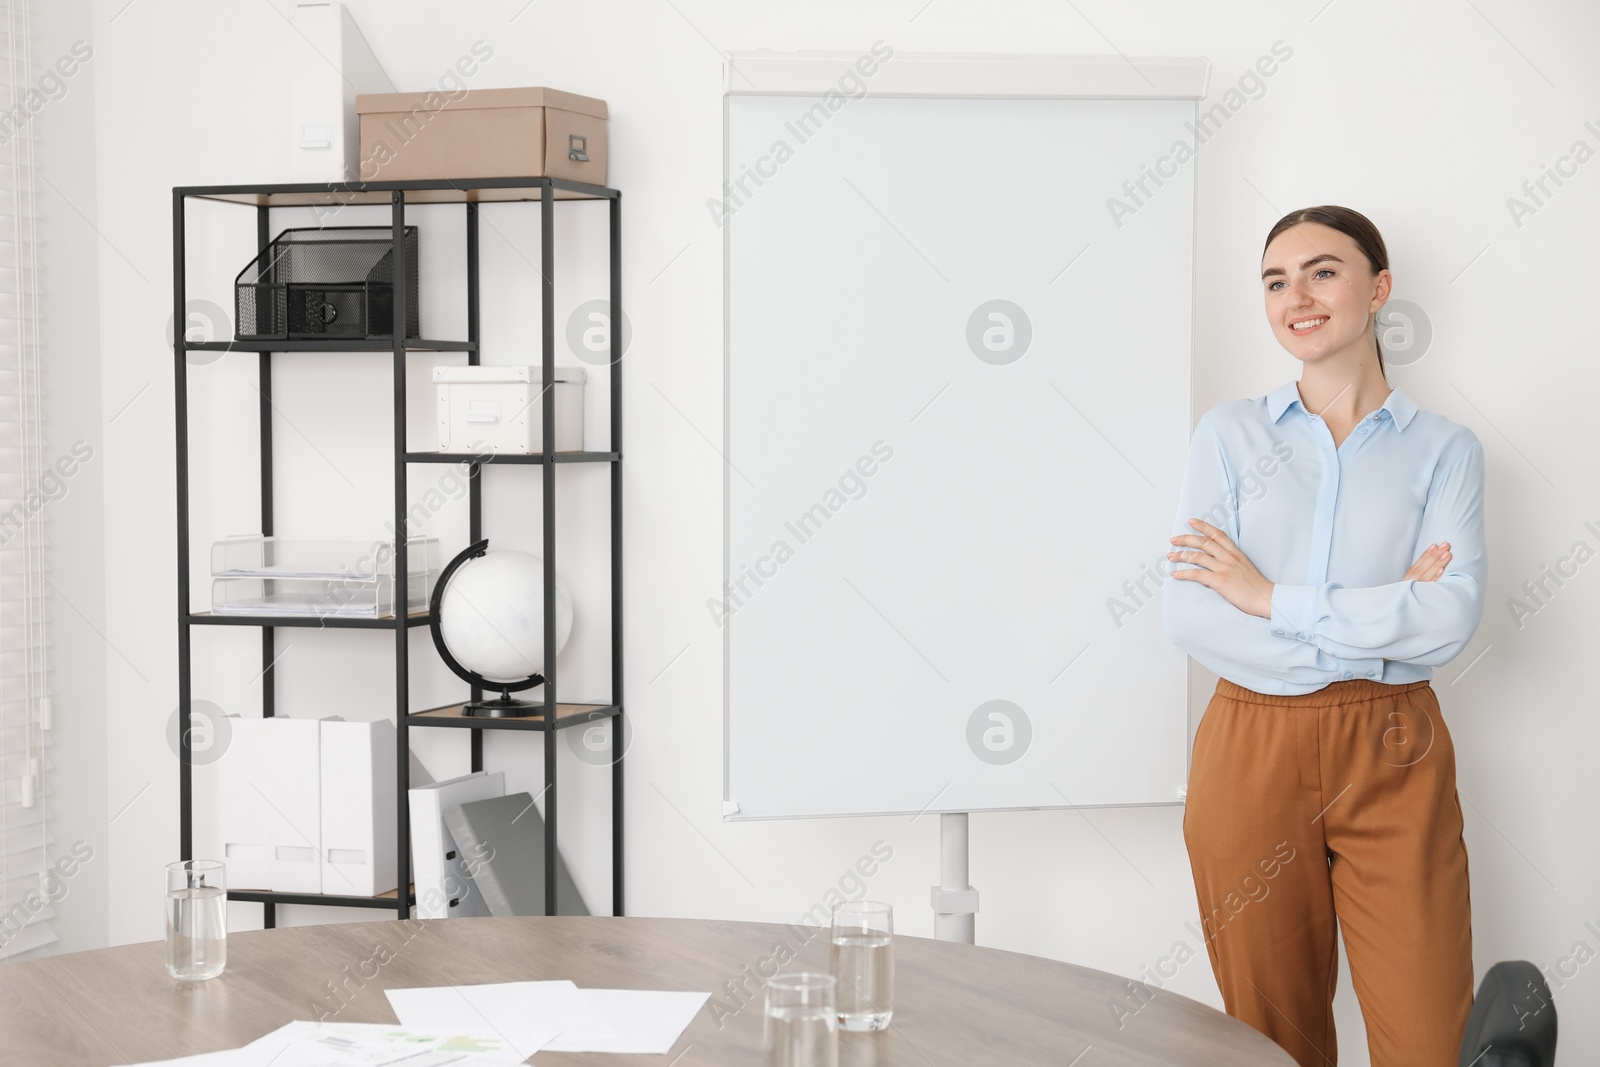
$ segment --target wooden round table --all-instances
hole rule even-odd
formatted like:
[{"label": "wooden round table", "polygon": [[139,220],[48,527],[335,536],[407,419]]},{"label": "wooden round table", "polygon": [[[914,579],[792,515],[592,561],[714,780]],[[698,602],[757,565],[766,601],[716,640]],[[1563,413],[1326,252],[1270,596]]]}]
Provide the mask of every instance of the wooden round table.
[{"label": "wooden round table", "polygon": [[[568,978],[581,987],[708,991],[712,995],[667,1057],[538,1052],[536,1065],[658,1064],[662,1067],[761,1063],[763,1007],[758,983],[782,945],[795,956],[782,970],[828,970],[827,934],[812,928],[728,921],[595,917],[538,917],[371,922],[296,927],[230,934],[226,972],[216,980],[188,983],[168,979],[159,941],[78,953],[0,967],[0,1064],[105,1067],[238,1047],[292,1020],[326,1017],[343,1022],[395,1022],[384,988]],[[931,1067],[1006,1064],[1163,1067],[1292,1067],[1292,1059],[1260,1033],[1200,1003],[1166,991],[1131,999],[1123,977],[1017,953],[896,935],[894,1021],[882,1033],[840,1034],[840,1065]]]}]

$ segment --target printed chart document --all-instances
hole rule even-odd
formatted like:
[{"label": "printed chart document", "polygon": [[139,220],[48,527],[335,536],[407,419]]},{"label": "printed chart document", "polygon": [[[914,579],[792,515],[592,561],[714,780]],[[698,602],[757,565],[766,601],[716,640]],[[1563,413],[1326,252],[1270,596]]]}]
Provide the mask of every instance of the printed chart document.
[{"label": "printed chart document", "polygon": [[488,1026],[520,1049],[576,1052],[667,1053],[710,995],[703,992],[580,989],[570,981],[527,982],[385,990],[397,1018],[405,1025],[447,1027]]},{"label": "printed chart document", "polygon": [[333,1023],[297,1020],[241,1048],[143,1064],[139,1067],[386,1067],[421,1067],[513,1067],[527,1058],[489,1028],[424,1028],[379,1024]]}]

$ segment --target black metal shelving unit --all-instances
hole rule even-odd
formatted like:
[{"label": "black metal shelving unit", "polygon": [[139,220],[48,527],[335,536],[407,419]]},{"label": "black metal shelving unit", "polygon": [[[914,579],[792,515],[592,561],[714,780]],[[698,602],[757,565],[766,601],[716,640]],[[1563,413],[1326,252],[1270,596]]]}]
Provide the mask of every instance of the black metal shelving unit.
[{"label": "black metal shelving unit", "polygon": [[[208,625],[253,626],[261,628],[262,716],[274,715],[275,630],[284,626],[391,629],[395,637],[398,890],[374,897],[230,889],[229,899],[262,903],[265,927],[275,926],[277,904],[311,904],[388,909],[407,919],[416,894],[409,886],[410,838],[407,798],[411,727],[467,729],[472,771],[483,769],[483,729],[544,731],[545,887],[546,914],[556,913],[557,791],[556,731],[610,717],[614,747],[622,744],[623,728],[621,521],[622,517],[621,329],[611,330],[609,452],[554,452],[554,204],[563,200],[606,201],[609,206],[609,295],[613,325],[621,322],[621,196],[616,189],[552,178],[531,177],[352,183],[174,187],[173,202],[175,420],[176,426],[180,825],[180,858],[193,859],[191,705],[192,627]],[[467,337],[464,341],[392,338],[394,530],[406,530],[408,465],[469,462],[469,544],[482,538],[481,463],[538,464],[542,486],[545,662],[544,704],[539,714],[519,719],[468,718],[460,704],[414,712],[409,708],[408,631],[429,621],[425,612],[379,619],[229,615],[192,611],[190,577],[187,352],[192,351],[255,353],[258,361],[261,534],[273,533],[272,353],[385,351],[383,340],[185,342],[182,325],[187,321],[185,213],[191,198],[238,204],[256,210],[257,254],[271,243],[273,208],[389,204],[395,277],[405,277],[404,217],[407,204],[461,204],[466,232]],[[466,352],[469,364],[479,363],[479,203],[537,202],[541,220],[540,276],[543,442],[540,454],[484,456],[407,451],[406,367],[412,352]],[[605,463],[610,465],[612,694],[610,704],[557,703],[555,591],[555,467],[567,463]],[[623,753],[615,748],[612,764],[612,914],[624,914],[623,819]],[[396,538],[397,606],[407,604],[407,544]],[[406,286],[395,285],[393,322],[406,323]]]}]

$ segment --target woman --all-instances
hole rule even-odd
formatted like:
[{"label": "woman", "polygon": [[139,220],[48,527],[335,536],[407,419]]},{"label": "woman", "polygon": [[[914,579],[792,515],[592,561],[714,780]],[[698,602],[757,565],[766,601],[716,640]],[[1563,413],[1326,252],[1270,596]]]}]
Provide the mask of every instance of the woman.
[{"label": "woman", "polygon": [[1470,430],[1416,406],[1386,379],[1374,324],[1392,285],[1384,242],[1371,221],[1349,208],[1323,206],[1294,211],[1271,228],[1262,258],[1266,313],[1277,340],[1302,363],[1301,375],[1264,397],[1221,404],[1203,415],[1192,440],[1163,605],[1168,637],[1221,677],[1196,734],[1183,826],[1209,954],[1228,1012],[1273,1038],[1303,1067],[1336,1063],[1332,1006],[1337,974],[1336,930],[1342,933],[1375,1067],[1454,1067],[1473,996],[1468,871],[1451,741],[1428,678],[1465,648],[1481,619],[1486,581],[1482,446]]}]

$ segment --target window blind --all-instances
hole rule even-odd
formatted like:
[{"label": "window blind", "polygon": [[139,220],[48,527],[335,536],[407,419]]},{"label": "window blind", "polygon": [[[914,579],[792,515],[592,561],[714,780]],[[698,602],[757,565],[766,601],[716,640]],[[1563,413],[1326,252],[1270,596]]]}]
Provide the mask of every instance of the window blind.
[{"label": "window blind", "polygon": [[37,110],[27,96],[36,89],[30,0],[0,0],[0,30],[5,69],[0,70],[0,96],[12,117],[0,136],[0,959],[11,960],[43,953],[57,938],[51,924],[63,885],[47,876],[55,847],[51,832],[48,744],[50,735],[49,675],[44,565],[48,494],[41,480],[51,461],[44,454],[44,428],[41,412],[40,335],[35,140],[31,122],[16,118]]}]

